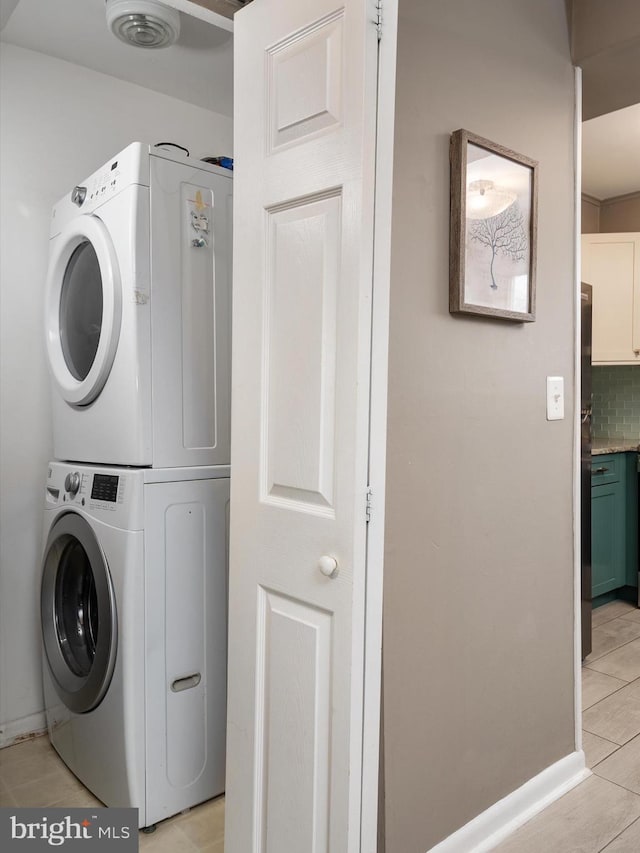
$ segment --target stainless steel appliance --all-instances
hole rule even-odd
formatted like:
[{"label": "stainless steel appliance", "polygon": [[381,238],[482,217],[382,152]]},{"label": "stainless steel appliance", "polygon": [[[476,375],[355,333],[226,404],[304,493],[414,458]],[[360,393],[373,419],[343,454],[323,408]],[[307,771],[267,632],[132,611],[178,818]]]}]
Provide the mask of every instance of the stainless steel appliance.
[{"label": "stainless steel appliance", "polygon": [[584,283],[581,286],[581,310],[580,314],[581,330],[581,598],[582,656],[583,660],[591,651],[592,617],[591,536],[591,436],[592,402],[591,367],[592,347],[592,286]]}]

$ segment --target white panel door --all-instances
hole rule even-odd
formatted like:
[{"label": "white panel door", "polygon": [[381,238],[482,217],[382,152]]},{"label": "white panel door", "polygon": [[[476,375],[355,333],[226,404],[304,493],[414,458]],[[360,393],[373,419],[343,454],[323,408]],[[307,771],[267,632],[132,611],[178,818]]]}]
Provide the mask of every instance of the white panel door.
[{"label": "white panel door", "polygon": [[233,368],[228,746],[225,853],[345,853],[360,850],[366,557],[367,553],[366,506],[370,386],[377,47],[375,0],[257,0],[235,17],[235,114]]}]

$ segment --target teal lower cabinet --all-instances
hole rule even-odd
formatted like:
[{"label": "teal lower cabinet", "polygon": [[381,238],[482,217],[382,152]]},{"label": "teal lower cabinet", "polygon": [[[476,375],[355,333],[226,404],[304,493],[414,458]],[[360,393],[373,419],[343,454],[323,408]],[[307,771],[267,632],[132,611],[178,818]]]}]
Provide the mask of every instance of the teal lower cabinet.
[{"label": "teal lower cabinet", "polygon": [[638,587],[638,508],[637,453],[620,453],[592,457],[592,595],[594,599],[607,593],[619,591],[620,595],[631,587]]},{"label": "teal lower cabinet", "polygon": [[610,485],[592,486],[592,594],[593,598],[625,585],[624,534],[624,494],[620,483]]}]

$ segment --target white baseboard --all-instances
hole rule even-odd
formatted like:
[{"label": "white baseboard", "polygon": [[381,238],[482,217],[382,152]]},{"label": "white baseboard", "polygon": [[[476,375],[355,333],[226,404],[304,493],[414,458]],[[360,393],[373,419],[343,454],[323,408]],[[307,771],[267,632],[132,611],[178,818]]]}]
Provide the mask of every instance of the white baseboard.
[{"label": "white baseboard", "polygon": [[518,828],[557,799],[591,775],[591,771],[586,768],[584,752],[580,750],[569,755],[547,768],[510,794],[495,804],[431,849],[430,853],[486,853],[494,848]]},{"label": "white baseboard", "polygon": [[5,723],[0,726],[0,748],[8,747],[24,740],[44,734],[47,730],[45,712],[42,711],[23,718]]}]

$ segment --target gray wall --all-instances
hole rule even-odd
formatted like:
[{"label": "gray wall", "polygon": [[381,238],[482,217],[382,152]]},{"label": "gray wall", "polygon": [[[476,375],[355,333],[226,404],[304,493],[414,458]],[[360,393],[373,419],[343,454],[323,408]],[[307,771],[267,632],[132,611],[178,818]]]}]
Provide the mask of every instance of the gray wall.
[{"label": "gray wall", "polygon": [[627,196],[606,200],[601,203],[600,214],[600,229],[601,233],[635,232],[640,231],[640,193],[634,193]]},{"label": "gray wall", "polygon": [[[386,853],[422,853],[545,768],[574,750],[572,467],[574,394],[573,366],[574,316],[574,83],[563,0],[400,0],[392,245],[387,517],[384,601],[384,721]],[[448,314],[449,134],[461,126],[540,161],[537,322],[524,325]],[[545,421],[545,376],[565,376],[567,418],[562,422]]]},{"label": "gray wall", "polygon": [[583,195],[581,202],[581,227],[582,233],[599,233],[600,229],[600,221],[601,203],[599,200]]},{"label": "gray wall", "polygon": [[635,232],[640,231],[640,192],[635,192],[624,196],[620,196],[600,201],[588,196],[582,195],[581,214],[582,233],[604,233]]}]

